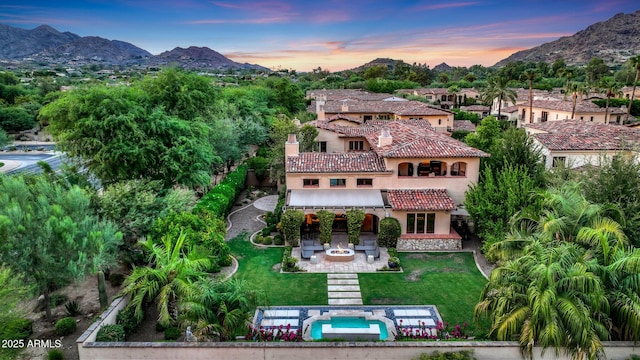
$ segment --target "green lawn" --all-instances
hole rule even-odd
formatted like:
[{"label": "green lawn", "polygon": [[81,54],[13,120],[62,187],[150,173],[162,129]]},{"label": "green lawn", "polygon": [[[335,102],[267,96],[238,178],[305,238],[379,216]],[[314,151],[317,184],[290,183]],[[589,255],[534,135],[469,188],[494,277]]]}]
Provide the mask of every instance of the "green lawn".
[{"label": "green lawn", "polygon": [[[478,330],[473,324],[473,311],[486,280],[480,273],[475,264],[472,253],[399,253],[404,273],[391,272],[365,273],[358,274],[364,305],[436,305],[445,322],[449,322],[451,326],[467,322],[470,330],[476,330],[475,335],[487,332],[487,324],[482,324]],[[324,305],[328,304],[326,274],[298,273],[279,273],[279,267],[283,252],[283,248],[257,248],[250,243],[245,235],[229,241],[233,255],[239,260],[239,270],[235,276],[246,279],[252,286],[266,291],[271,305]]]},{"label": "green lawn", "polygon": [[269,248],[265,249],[254,247],[245,235],[232,239],[229,243],[232,253],[237,259],[239,263],[239,268],[235,277],[247,280],[252,287],[261,289],[265,291],[270,305],[326,305],[328,300],[326,274],[296,273],[280,273],[280,266],[283,254],[283,248]]},{"label": "green lawn", "polygon": [[435,305],[444,321],[453,325],[467,323],[473,328],[473,311],[486,280],[476,267],[472,253],[399,253],[404,273],[365,273],[359,274],[360,287],[364,303],[372,305]]}]

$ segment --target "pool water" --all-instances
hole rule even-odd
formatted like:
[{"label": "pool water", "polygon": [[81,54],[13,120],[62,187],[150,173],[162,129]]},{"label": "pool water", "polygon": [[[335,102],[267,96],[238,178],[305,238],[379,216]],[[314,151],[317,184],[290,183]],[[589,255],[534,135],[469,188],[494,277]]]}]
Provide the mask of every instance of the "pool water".
[{"label": "pool water", "polygon": [[329,320],[318,320],[312,323],[311,328],[311,337],[315,340],[322,339],[322,324],[331,324],[333,328],[369,328],[369,324],[378,324],[380,328],[380,336],[379,340],[385,340],[388,336],[387,328],[385,323],[379,320],[367,320],[363,317],[334,317]]}]

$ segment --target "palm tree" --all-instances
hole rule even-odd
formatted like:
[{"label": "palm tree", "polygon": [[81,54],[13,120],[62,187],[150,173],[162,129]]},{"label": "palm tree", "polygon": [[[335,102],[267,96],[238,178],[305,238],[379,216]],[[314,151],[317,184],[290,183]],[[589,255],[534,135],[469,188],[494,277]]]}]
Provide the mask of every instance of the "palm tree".
[{"label": "palm tree", "polygon": [[[565,89],[568,89],[571,78],[573,78],[574,77],[576,72],[575,69],[566,67],[560,70],[558,74],[559,76],[565,78],[566,82],[565,85]],[[567,96],[567,92],[565,91],[563,100],[566,101]]]},{"label": "palm tree", "polygon": [[494,99],[498,98],[498,121],[501,117],[502,101],[505,99],[509,100],[515,103],[517,96],[516,92],[512,89],[508,87],[510,79],[500,75],[498,75],[488,80],[487,87],[483,91],[483,100],[486,102],[493,102]]},{"label": "palm tree", "polygon": [[149,265],[135,268],[130,276],[125,279],[121,294],[130,298],[130,306],[134,307],[136,316],[140,319],[143,315],[143,306],[150,301],[155,301],[159,312],[158,321],[162,326],[169,326],[172,320],[177,318],[177,305],[180,300],[189,296],[195,291],[194,282],[206,276],[205,270],[211,268],[211,258],[203,253],[184,249],[186,234],[181,233],[175,241],[169,236],[163,237],[161,244],[155,244],[149,236],[145,242],[138,242],[149,256]]},{"label": "palm tree", "polygon": [[636,56],[630,58],[629,61],[631,66],[636,69],[635,75],[635,79],[634,79],[632,91],[625,119],[625,123],[628,123],[631,109],[635,95],[636,86],[638,82],[640,75],[640,55],[636,55]]},{"label": "palm tree", "polygon": [[196,283],[195,291],[180,304],[182,316],[181,321],[185,325],[195,325],[195,335],[212,337],[219,342],[233,339],[240,332],[244,333],[251,318],[251,311],[258,305],[264,305],[266,301],[265,294],[261,291],[257,291],[249,288],[244,280],[233,279],[223,282],[207,278]]},{"label": "palm tree", "polygon": [[454,100],[453,108],[455,108],[459,107],[458,101],[457,100],[458,94],[460,91],[460,87],[456,85],[453,85],[448,88],[448,92],[452,94],[453,94]]},{"label": "palm tree", "polygon": [[601,80],[600,85],[600,89],[605,92],[606,98],[605,112],[605,116],[604,123],[606,124],[608,123],[609,109],[610,98],[615,96],[619,94],[620,92],[621,85],[612,78],[608,77]]},{"label": "palm tree", "polygon": [[523,76],[528,80],[529,88],[529,123],[533,123],[533,110],[532,112],[533,106],[533,81],[537,73],[538,72],[534,69],[528,69],[524,71]]},{"label": "palm tree", "polygon": [[580,92],[581,88],[580,84],[573,82],[569,84],[567,91],[567,92],[571,92],[572,96],[572,111],[570,119],[574,119],[575,118],[575,114],[577,102],[578,95]]},{"label": "palm tree", "polygon": [[487,317],[491,319],[490,336],[502,341],[518,338],[522,349],[525,355],[531,356],[534,344],[539,345],[544,349],[551,347],[555,349],[556,355],[562,352],[572,355],[574,359],[590,359],[603,353],[601,339],[608,339],[606,316],[607,303],[600,278],[590,269],[589,258],[586,250],[575,244],[565,242],[553,247],[547,243],[534,240],[526,248],[523,256],[508,262],[494,270],[481,296],[481,302],[476,305],[475,312],[477,318]]}]

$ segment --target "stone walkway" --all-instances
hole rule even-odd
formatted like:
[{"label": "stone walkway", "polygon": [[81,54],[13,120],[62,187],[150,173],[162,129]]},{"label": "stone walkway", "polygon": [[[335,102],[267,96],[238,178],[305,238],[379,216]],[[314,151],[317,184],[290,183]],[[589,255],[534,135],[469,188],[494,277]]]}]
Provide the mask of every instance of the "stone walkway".
[{"label": "stone walkway", "polygon": [[336,274],[331,273],[327,274],[328,294],[328,305],[363,305],[359,284],[358,275],[354,273],[344,273]]}]

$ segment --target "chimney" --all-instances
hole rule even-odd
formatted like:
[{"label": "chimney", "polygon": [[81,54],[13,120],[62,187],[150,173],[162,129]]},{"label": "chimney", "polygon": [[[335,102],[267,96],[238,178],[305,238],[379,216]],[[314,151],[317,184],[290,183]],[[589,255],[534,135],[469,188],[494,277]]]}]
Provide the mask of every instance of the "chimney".
[{"label": "chimney", "polygon": [[288,137],[287,141],[285,144],[285,157],[294,156],[298,156],[299,152],[299,144],[298,142],[295,134],[289,134]]},{"label": "chimney", "polygon": [[346,101],[343,101],[341,111],[343,112],[347,112],[349,111],[349,107]]},{"label": "chimney", "polygon": [[392,136],[391,136],[388,128],[383,128],[378,138],[378,147],[382,147],[391,145],[392,143]]},{"label": "chimney", "polygon": [[325,118],[325,111],[326,97],[325,95],[321,95],[316,98],[316,109],[317,119],[320,120],[324,120]]}]

